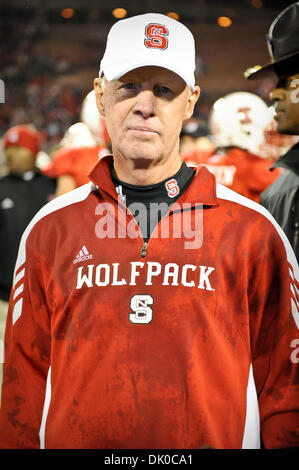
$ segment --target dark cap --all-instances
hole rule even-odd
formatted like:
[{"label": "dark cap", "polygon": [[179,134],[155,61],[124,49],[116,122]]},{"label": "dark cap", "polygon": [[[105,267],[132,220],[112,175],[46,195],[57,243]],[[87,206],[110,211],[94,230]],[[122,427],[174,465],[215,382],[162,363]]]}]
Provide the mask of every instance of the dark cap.
[{"label": "dark cap", "polygon": [[299,1],[290,5],[281,12],[277,16],[270,26],[268,35],[266,36],[271,62],[266,64],[263,66],[256,66],[248,68],[244,73],[245,77],[248,79],[259,79],[267,77],[274,72],[279,75],[283,74],[290,75],[299,72]]}]

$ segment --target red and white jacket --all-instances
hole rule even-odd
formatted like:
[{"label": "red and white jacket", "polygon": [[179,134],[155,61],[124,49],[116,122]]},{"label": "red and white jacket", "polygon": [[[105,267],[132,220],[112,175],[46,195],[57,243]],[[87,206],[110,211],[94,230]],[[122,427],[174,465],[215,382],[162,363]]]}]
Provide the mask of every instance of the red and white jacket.
[{"label": "red and white jacket", "polygon": [[91,182],[50,202],[34,218],[23,235],[16,265],[6,331],[5,359],[0,420],[0,448],[14,448],[197,449],[207,446],[215,448],[256,448],[262,444],[267,448],[297,447],[299,443],[298,336],[298,265],[289,243],[281,229],[263,207],[214,182],[215,178],[205,167],[199,167],[191,184],[156,227],[146,248],[135,220],[118,198],[109,171],[110,156],[102,159],[90,173]]}]

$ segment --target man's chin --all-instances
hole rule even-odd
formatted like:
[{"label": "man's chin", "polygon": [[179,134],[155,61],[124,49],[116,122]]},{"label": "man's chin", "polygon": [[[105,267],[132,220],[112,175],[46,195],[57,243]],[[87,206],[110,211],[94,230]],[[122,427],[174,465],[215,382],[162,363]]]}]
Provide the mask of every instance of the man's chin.
[{"label": "man's chin", "polygon": [[294,128],[283,123],[279,123],[278,121],[277,127],[276,129],[278,133],[282,134],[291,135],[298,135],[299,131],[298,129]]},{"label": "man's chin", "polygon": [[131,160],[135,162],[141,162],[141,164],[145,164],[149,165],[150,163],[159,159],[160,153],[156,145],[152,145],[150,142],[145,142],[140,144],[129,146],[122,151],[121,153],[127,157],[127,159]]}]

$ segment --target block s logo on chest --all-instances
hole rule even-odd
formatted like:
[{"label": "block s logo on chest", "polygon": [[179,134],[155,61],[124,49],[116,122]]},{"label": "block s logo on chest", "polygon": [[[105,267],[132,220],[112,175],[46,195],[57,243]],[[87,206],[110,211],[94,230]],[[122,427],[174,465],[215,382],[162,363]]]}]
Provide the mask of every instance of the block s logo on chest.
[{"label": "block s logo on chest", "polygon": [[145,34],[147,38],[144,41],[145,46],[149,48],[164,50],[168,47],[168,38],[169,32],[167,28],[163,25],[159,24],[150,24],[146,26],[145,30]]},{"label": "block s logo on chest", "polygon": [[154,303],[153,296],[146,294],[135,294],[130,300],[130,305],[131,311],[129,315],[129,319],[132,323],[143,324],[147,324],[151,322],[153,315],[153,309],[149,306]]},{"label": "block s logo on chest", "polygon": [[168,197],[173,198],[177,196],[179,194],[180,190],[180,189],[177,182],[174,178],[172,178],[165,183],[165,189],[166,187]]}]

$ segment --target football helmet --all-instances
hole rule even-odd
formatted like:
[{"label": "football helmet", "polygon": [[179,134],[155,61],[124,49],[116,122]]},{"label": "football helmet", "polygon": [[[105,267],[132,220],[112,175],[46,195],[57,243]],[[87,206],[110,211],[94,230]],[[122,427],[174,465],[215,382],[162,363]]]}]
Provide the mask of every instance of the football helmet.
[{"label": "football helmet", "polygon": [[77,122],[69,127],[66,131],[61,141],[60,142],[60,146],[65,147],[73,148],[80,147],[92,147],[96,146],[96,141],[93,135],[87,126],[82,122]]},{"label": "football helmet", "polygon": [[110,139],[107,132],[105,120],[100,114],[97,108],[95,94],[94,90],[91,90],[84,99],[82,105],[80,117],[82,122],[88,127],[94,137],[98,145],[107,144]]},{"label": "football helmet", "polygon": [[265,132],[269,125],[272,119],[272,115],[271,111],[263,99],[254,93],[246,92],[233,92],[217,100],[214,104],[210,113],[209,120],[209,127],[212,140],[216,148],[229,147],[239,147],[259,156],[263,156],[263,147],[265,143]]}]

